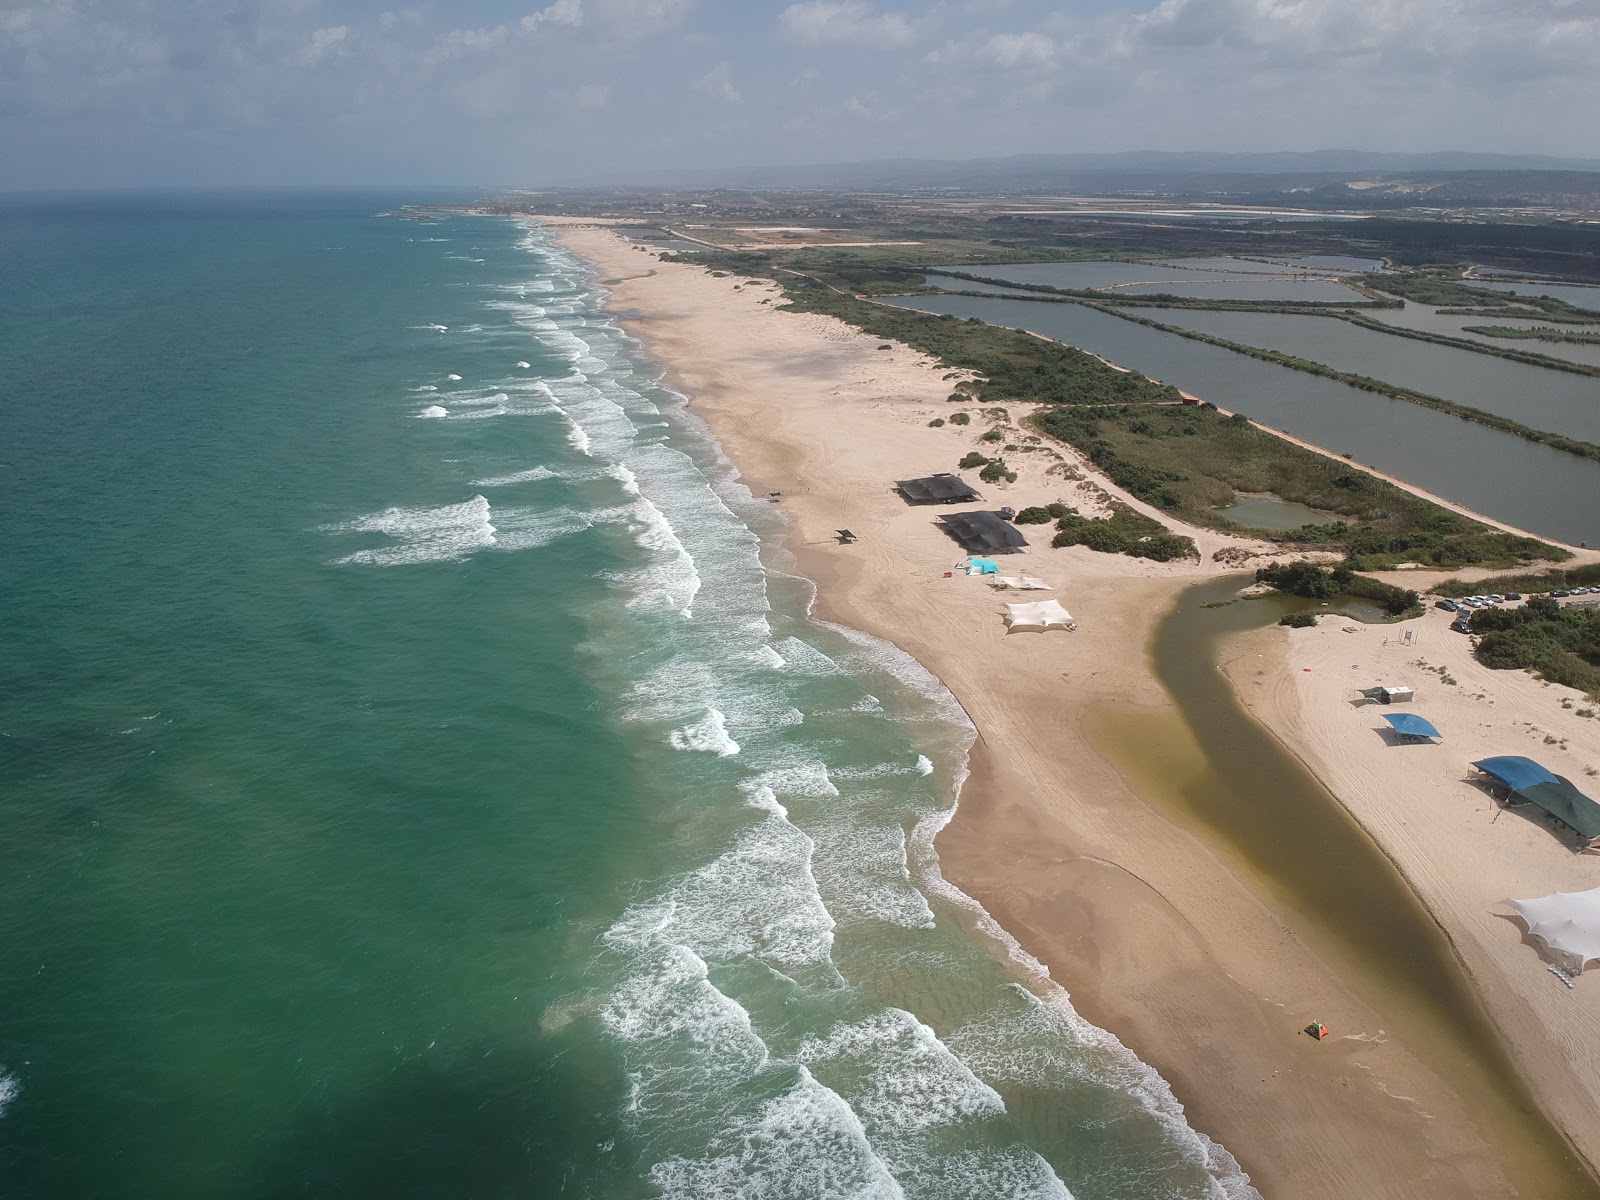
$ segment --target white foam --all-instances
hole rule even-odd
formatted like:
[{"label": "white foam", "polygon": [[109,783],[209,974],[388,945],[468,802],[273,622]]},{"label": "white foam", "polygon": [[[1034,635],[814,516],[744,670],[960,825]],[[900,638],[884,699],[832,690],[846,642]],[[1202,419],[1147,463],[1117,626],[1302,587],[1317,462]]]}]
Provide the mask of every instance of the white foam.
[{"label": "white foam", "polygon": [[811,645],[794,637],[787,637],[776,643],[774,648],[785,661],[789,670],[799,674],[811,676],[835,675],[841,673],[839,665]]},{"label": "white foam", "polygon": [[932,1132],[952,1126],[989,1123],[1006,1112],[1002,1098],[954,1055],[926,1025],[904,1010],[889,1008],[865,1019],[835,1026],[826,1036],[803,1043],[798,1056],[824,1081],[837,1074],[836,1091],[858,1116],[869,1139],[912,1195],[963,1197],[1031,1197],[1071,1200],[1071,1194],[1042,1157],[1022,1144],[951,1152]]},{"label": "white foam", "polygon": [[463,377],[458,374],[451,373],[446,377],[449,381],[456,382],[461,381]]},{"label": "white foam", "polygon": [[742,1073],[753,1073],[768,1061],[767,1047],[752,1029],[748,1011],[709,983],[706,963],[686,946],[671,945],[652,951],[639,964],[639,969],[615,989],[600,1008],[600,1021],[614,1036],[631,1043],[681,1040],[694,1049],[712,1050]]},{"label": "white foam", "polygon": [[474,480],[474,486],[483,487],[499,487],[554,478],[558,477],[556,472],[542,465],[506,475]]},{"label": "white foam", "polygon": [[496,544],[489,502],[480,495],[459,504],[427,508],[392,508],[324,528],[331,533],[380,533],[394,539],[396,544],[382,548],[359,551],[336,560],[337,563],[388,566],[462,559],[478,549]]},{"label": "white foam", "polygon": [[8,1073],[0,1066],[0,1117],[4,1116],[7,1110],[21,1092],[21,1082],[16,1076]]},{"label": "white foam", "polygon": [[702,1158],[673,1157],[654,1164],[648,1178],[663,1200],[904,1200],[904,1194],[885,1162],[875,1153],[858,1117],[842,1099],[801,1067],[798,1080],[788,1092],[763,1104],[747,1127],[713,1147],[713,1154]]},{"label": "white foam", "polygon": [[409,389],[414,393],[434,393],[439,390],[437,386],[433,385],[423,385]]},{"label": "white foam", "polygon": [[574,449],[586,456],[592,456],[591,441],[585,429],[567,414],[568,429],[567,434],[568,440]]},{"label": "white foam", "polygon": [[813,841],[791,823],[774,799],[765,818],[742,834],[727,852],[684,876],[665,895],[642,906],[631,906],[603,937],[617,945],[685,945],[701,957],[720,964],[748,957],[779,968],[821,967],[828,982],[838,981],[831,960],[834,921],[822,902],[812,868]]},{"label": "white foam", "polygon": [[839,792],[830,779],[827,767],[821,762],[809,761],[773,768],[762,772],[756,777],[755,784],[770,787],[775,794],[806,798],[822,798],[839,796]]},{"label": "white foam", "polygon": [[918,754],[914,768],[917,774],[923,776],[927,776],[932,774],[934,769],[932,762],[924,755]]},{"label": "white foam", "polygon": [[421,419],[435,419],[446,418],[450,415],[448,410],[441,406],[435,405],[430,405],[414,415]]},{"label": "white foam", "polygon": [[903,1010],[890,1008],[856,1023],[836,1025],[825,1037],[805,1042],[798,1053],[801,1061],[813,1067],[849,1059],[871,1071],[858,1092],[853,1090],[849,1101],[870,1130],[880,1126],[902,1134],[966,1120],[1001,1115],[1006,1110],[999,1094],[977,1077],[938,1039],[933,1030]]},{"label": "white foam", "polygon": [[530,369],[530,363],[523,360],[518,360],[515,365],[520,369]]},{"label": "white foam", "polygon": [[670,744],[677,749],[712,753],[720,757],[737,755],[740,750],[739,744],[729,735],[724,714],[716,709],[709,709],[704,719],[697,723],[672,731],[669,737]]},{"label": "white foam", "polygon": [[932,929],[937,921],[923,894],[911,883],[905,833],[901,826],[861,827],[853,819],[814,827],[812,833],[819,846],[816,871],[831,910],[839,916],[878,921],[910,929]]}]

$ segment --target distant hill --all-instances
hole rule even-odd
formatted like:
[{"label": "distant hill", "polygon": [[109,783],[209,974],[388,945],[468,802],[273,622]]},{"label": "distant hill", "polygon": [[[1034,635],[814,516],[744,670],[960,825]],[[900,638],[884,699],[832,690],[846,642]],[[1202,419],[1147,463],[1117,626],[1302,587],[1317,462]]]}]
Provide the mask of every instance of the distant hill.
[{"label": "distant hill", "polygon": [[[1482,173],[1533,173],[1546,178],[1532,181],[1533,189],[1590,191],[1591,179],[1571,179],[1564,187],[1552,176],[1600,175],[1600,160],[1452,151],[1414,154],[1327,150],[1307,152],[1235,153],[1142,151],[1092,154],[1026,155],[966,160],[902,159],[851,163],[756,167],[662,173],[592,182],[669,186],[911,191],[921,189],[1028,192],[1085,190],[1099,193],[1127,191],[1230,196],[1339,187],[1350,182],[1399,182],[1398,177],[1418,176],[1423,187]],[[1526,190],[1520,183],[1512,189],[1520,194]]]}]

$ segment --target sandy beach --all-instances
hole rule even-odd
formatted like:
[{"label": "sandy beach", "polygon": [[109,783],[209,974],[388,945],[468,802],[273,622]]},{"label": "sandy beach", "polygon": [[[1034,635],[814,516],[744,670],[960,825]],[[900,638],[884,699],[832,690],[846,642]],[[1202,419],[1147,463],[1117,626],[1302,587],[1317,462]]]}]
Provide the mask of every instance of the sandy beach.
[{"label": "sandy beach", "polygon": [[[665,262],[609,230],[557,220],[567,247],[597,264],[612,305],[712,429],[752,490],[784,505],[801,569],[819,583],[818,614],[893,641],[945,681],[981,731],[957,816],[937,842],[945,876],[977,899],[1065,987],[1084,1016],[1117,1036],[1170,1082],[1196,1128],[1223,1143],[1268,1198],[1555,1196],[1498,1131],[1504,1108],[1424,1029],[1385,1009],[1382,989],[1345,971],[1323,941],[1198,831],[1141,799],[1136,783],[1098,753],[1087,731],[1100,713],[1128,706],[1160,715],[1168,706],[1145,655],[1152,630],[1186,586],[1250,567],[1271,547],[1194,529],[1201,560],[1164,564],[1048,546],[1050,526],[1027,528],[1033,549],[1004,566],[1042,577],[1079,621],[1077,633],[1005,634],[1000,596],[979,579],[947,574],[964,555],[934,523],[940,510],[905,505],[891,481],[953,468],[989,428],[1000,428],[1017,483],[979,486],[992,506],[1067,502],[1093,513],[1113,490],[1064,447],[1027,438],[1021,405],[936,429],[929,421],[952,414],[950,374],[922,354],[873,339],[827,316],[778,312],[775,287]],[[1544,827],[1496,809],[1465,779],[1468,760],[1496,753],[1529,753],[1582,784],[1600,763],[1600,719],[1578,717],[1572,691],[1478,666],[1438,612],[1400,626],[1361,626],[1329,616],[1315,630],[1264,629],[1233,642],[1224,667],[1252,712],[1318,775],[1396,863],[1448,935],[1542,1107],[1592,1163],[1600,1160],[1600,971],[1569,988],[1546,970],[1502,900],[1600,884],[1600,856],[1576,857]],[[1414,684],[1418,706],[1446,734],[1443,746],[1394,747],[1379,736],[1376,712],[1351,704],[1356,686]],[[1314,1017],[1335,1028],[1333,1041],[1318,1043],[1299,1032]],[[839,527],[860,535],[852,546],[833,539]]]}]

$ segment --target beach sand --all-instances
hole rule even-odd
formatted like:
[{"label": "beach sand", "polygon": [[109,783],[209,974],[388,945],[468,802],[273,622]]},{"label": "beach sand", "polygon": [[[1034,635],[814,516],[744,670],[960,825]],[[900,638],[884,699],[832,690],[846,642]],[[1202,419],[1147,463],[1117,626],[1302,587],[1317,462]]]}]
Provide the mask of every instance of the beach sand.
[{"label": "beach sand", "polygon": [[[940,509],[908,506],[891,490],[893,479],[950,469],[992,424],[1007,444],[1032,445],[1016,427],[1023,405],[993,419],[946,399],[955,380],[924,355],[880,342],[825,316],[779,312],[776,288],[662,261],[608,230],[558,221],[567,247],[596,263],[614,309],[710,426],[756,496],[780,492],[800,568],[819,584],[817,614],[891,640],[942,678],[981,731],[957,815],[937,842],[943,870],[1051,970],[1086,1018],[1111,1031],[1168,1079],[1195,1127],[1223,1143],[1269,1198],[1539,1196],[1538,1170],[1502,1143],[1496,1104],[1429,1036],[1384,1011],[1382,990],[1342,969],[1319,940],[1204,837],[1151,806],[1093,746],[1085,730],[1109,707],[1165,708],[1145,654],[1152,630],[1183,588],[1224,571],[1212,553],[1250,543],[1194,529],[1202,561],[1162,564],[1048,546],[1050,526],[1032,527],[1033,549],[1003,566],[1043,577],[1081,624],[1077,633],[1005,634],[1000,597],[978,578],[944,577],[964,555],[934,524]],[[1380,653],[1393,625],[1346,635],[1341,625],[1293,634],[1265,631],[1232,652],[1229,668],[1255,713],[1319,772],[1397,860],[1451,935],[1545,1107],[1594,1161],[1600,1154],[1594,1111],[1596,978],[1565,989],[1497,913],[1504,894],[1541,894],[1596,873],[1518,817],[1504,816],[1473,854],[1463,853],[1463,831],[1492,817],[1453,764],[1469,744],[1491,754],[1501,745],[1462,737],[1461,750],[1387,750],[1343,695],[1349,661],[1389,667]],[[982,489],[990,503],[1019,507],[1061,499],[1092,512],[1109,490],[1065,448],[1039,441],[1037,449],[1005,452],[1019,482]],[[1553,728],[1561,708],[1553,690],[1507,683],[1498,709],[1465,694],[1500,695],[1473,687],[1426,686],[1428,701],[1445,689],[1481,723],[1503,710],[1505,745],[1536,744],[1514,718]],[[1415,821],[1352,797],[1374,791],[1379,752],[1405,756],[1439,821]],[[1333,1041],[1317,1043],[1300,1032],[1313,1017],[1336,1028]],[[1524,866],[1490,873],[1478,859],[1491,851]],[[1423,710],[1452,730],[1466,717],[1432,704]],[[973,424],[932,428],[927,422],[965,409]],[[1316,652],[1331,664],[1304,675],[1298,657]],[[1433,627],[1418,657],[1446,654]],[[861,536],[847,547],[832,538],[841,527]]]}]

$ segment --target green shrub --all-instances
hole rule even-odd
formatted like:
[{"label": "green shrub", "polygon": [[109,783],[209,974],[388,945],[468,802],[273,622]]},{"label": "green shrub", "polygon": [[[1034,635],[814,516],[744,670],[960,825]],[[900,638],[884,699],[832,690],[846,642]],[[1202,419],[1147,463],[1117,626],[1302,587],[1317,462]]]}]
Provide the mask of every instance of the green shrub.
[{"label": "green shrub", "polygon": [[1305,561],[1277,563],[1256,570],[1256,580],[1278,590],[1314,599],[1330,600],[1343,596],[1352,596],[1371,600],[1381,605],[1388,614],[1397,617],[1415,615],[1421,611],[1420,596],[1415,592],[1357,574],[1346,565],[1330,569]]},{"label": "green shrub", "polygon": [[958,463],[958,469],[969,469],[986,465],[990,461],[987,457],[976,451],[969,451]]},{"label": "green shrub", "polygon": [[960,426],[964,426],[970,423],[970,415],[965,411],[953,413],[949,419],[951,424]]},{"label": "green shrub", "polygon": [[1278,624],[1284,626],[1295,628],[1314,627],[1317,623],[1317,615],[1309,612],[1288,613],[1280,618]]},{"label": "green shrub", "polygon": [[1010,472],[1004,461],[999,458],[988,462],[981,470],[979,477],[982,482],[989,483],[995,483],[1002,480],[1015,481],[1016,477],[1015,473]]},{"label": "green shrub", "polygon": [[928,423],[930,427],[943,427],[946,423],[943,418],[934,418]]},{"label": "green shrub", "polygon": [[1002,441],[1004,436],[1001,431],[992,429],[981,435],[980,441],[989,442],[998,442]]},{"label": "green shrub", "polygon": [[1123,552],[1129,556],[1161,561],[1169,561],[1191,557],[1198,557],[1198,550],[1192,538],[1167,533],[1147,537],[1131,543]]},{"label": "green shrub", "polygon": [[1533,669],[1545,678],[1587,692],[1591,697],[1600,698],[1600,610],[1568,608],[1547,597],[1535,597],[1522,607],[1513,609],[1487,608],[1473,613],[1473,631],[1483,635],[1476,649],[1477,659],[1493,669]]},{"label": "green shrub", "polygon": [[1024,508],[1017,513],[1014,519],[1014,523],[1019,525],[1046,524],[1053,520],[1052,515],[1047,508],[1038,506],[1030,506]]}]

